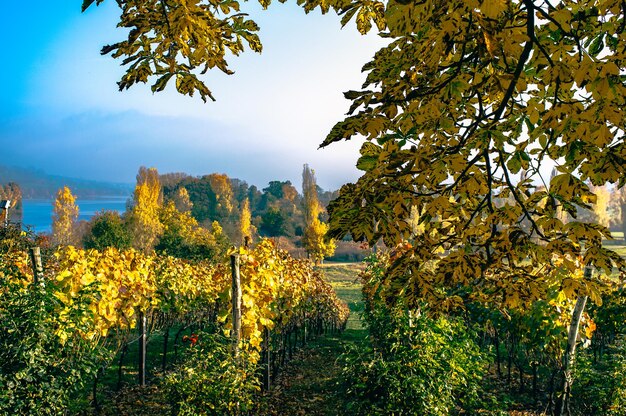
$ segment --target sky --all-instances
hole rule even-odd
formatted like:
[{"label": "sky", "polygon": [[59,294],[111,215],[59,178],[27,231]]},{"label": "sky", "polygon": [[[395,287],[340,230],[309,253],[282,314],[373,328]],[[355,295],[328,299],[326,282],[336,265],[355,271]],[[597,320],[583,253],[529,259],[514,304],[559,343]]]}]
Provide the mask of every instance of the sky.
[{"label": "sky", "polygon": [[335,123],[342,119],[349,106],[342,93],[360,87],[365,78],[360,69],[384,43],[376,35],[360,36],[352,23],[342,30],[336,15],[322,15],[317,11],[307,15],[294,1],[283,4],[277,2],[264,12],[256,2],[245,3],[244,8],[259,25],[264,49],[262,55],[249,51],[238,57],[231,57],[228,62],[236,74],[229,76],[215,71],[202,78],[218,101],[204,104],[200,98],[178,95],[172,85],[163,93],[152,94],[149,85],[139,85],[118,93],[116,82],[125,72],[119,61],[99,54],[101,46],[124,39],[124,31],[114,28],[120,15],[115,1],[111,0],[80,14],[81,0],[54,2],[8,2],[3,5],[4,22],[0,27],[0,36],[5,41],[0,76],[3,82],[0,98],[0,164],[41,169],[50,174],[96,180],[132,183],[139,166],[155,167],[162,173],[179,171],[199,176],[217,171],[264,188],[270,180],[289,180],[300,188],[303,163],[307,163],[315,170],[318,183],[323,189],[336,189],[346,182],[353,182],[360,176],[355,167],[360,143],[356,141],[339,143],[318,150],[319,145]]}]

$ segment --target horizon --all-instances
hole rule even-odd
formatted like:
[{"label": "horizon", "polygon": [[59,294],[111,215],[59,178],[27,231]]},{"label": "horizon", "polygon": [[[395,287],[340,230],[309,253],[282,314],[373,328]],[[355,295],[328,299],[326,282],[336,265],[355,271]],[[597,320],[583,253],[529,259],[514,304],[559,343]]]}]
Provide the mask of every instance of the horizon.
[{"label": "horizon", "polygon": [[[64,179],[74,181],[87,182],[91,182],[102,185],[109,185],[129,187],[129,195],[131,195],[136,184],[135,177],[132,181],[126,182],[118,182],[95,179],[68,176],[56,174],[37,167],[6,165],[0,164],[0,168],[17,169],[31,173],[35,173],[44,176],[63,180]],[[269,182],[262,184],[249,181],[246,178],[234,177],[227,175],[230,180],[239,180],[251,186],[255,186],[260,191],[268,187]],[[181,173],[194,178],[201,178],[208,175],[215,174],[224,174],[224,172],[207,172],[195,175],[180,171],[174,172],[159,172],[159,176],[163,175],[177,173]],[[269,181],[290,182],[300,194],[302,191],[302,182],[294,182],[289,179],[283,178],[274,178]],[[324,191],[338,191],[341,186],[334,188],[325,188],[317,184]],[[22,187],[19,180],[8,180],[8,182],[15,182]],[[38,200],[43,198],[30,198],[24,197],[25,200]],[[0,185],[5,184],[4,181],[0,181]]]}]

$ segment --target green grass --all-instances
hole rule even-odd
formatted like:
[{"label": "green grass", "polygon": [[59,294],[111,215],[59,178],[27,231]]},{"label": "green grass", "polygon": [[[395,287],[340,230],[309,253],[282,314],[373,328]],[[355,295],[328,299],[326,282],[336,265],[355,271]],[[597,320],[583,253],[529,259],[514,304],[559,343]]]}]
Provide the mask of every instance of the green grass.
[{"label": "green grass", "polygon": [[622,245],[609,245],[608,248],[614,251],[623,257],[626,257],[626,246]]},{"label": "green grass", "polygon": [[363,328],[360,318],[360,314],[363,310],[363,305],[361,297],[361,286],[359,277],[359,273],[364,269],[363,263],[338,263],[328,262],[320,266],[323,271],[326,278],[331,284],[335,290],[339,298],[346,302],[351,312],[346,329],[358,331]]}]

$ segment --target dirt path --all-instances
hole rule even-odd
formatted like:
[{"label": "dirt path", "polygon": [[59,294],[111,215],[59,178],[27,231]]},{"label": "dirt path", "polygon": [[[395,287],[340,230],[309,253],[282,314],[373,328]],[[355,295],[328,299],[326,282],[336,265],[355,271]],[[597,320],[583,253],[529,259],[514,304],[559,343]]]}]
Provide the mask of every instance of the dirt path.
[{"label": "dirt path", "polygon": [[336,416],[346,414],[345,405],[339,386],[339,382],[342,369],[339,356],[349,344],[364,342],[365,331],[361,329],[349,329],[339,336],[321,337],[297,353],[292,360],[277,377],[270,392],[266,393],[261,401],[261,408],[258,414],[270,416],[295,416],[299,415],[326,416]]}]

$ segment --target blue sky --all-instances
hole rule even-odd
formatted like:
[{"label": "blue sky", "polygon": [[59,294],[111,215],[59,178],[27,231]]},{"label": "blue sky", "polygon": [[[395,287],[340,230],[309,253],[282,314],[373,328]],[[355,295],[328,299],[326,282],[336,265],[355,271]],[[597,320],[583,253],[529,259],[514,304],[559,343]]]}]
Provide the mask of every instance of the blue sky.
[{"label": "blue sky", "polygon": [[120,94],[115,83],[124,72],[118,61],[99,55],[100,46],[122,39],[125,33],[115,28],[119,12],[114,0],[106,0],[102,6],[80,14],[81,0],[56,2],[33,1],[27,6],[14,2],[4,4],[5,23],[0,27],[0,34],[5,41],[0,74],[4,83],[0,103],[0,164],[41,168],[51,174],[120,182],[132,182],[139,166],[154,166],[161,172],[183,171],[195,175],[220,171],[262,187],[274,179],[290,180],[299,187],[303,163],[309,163],[316,171],[319,186],[331,190],[359,177],[355,166],[359,143],[340,143],[323,150],[316,149],[334,123],[341,120],[350,103],[341,96],[343,91],[359,88],[365,78],[359,69],[383,43],[377,36],[360,36],[352,24],[342,30],[335,15],[321,16],[318,11],[307,15],[293,2],[272,4],[268,11],[262,11],[257,3],[245,3],[244,7],[260,25],[264,50],[261,55],[248,52],[229,61],[236,74],[230,77],[214,71],[204,78],[218,102],[205,104],[199,99],[180,96],[171,89],[153,96],[148,86],[138,86]]}]

